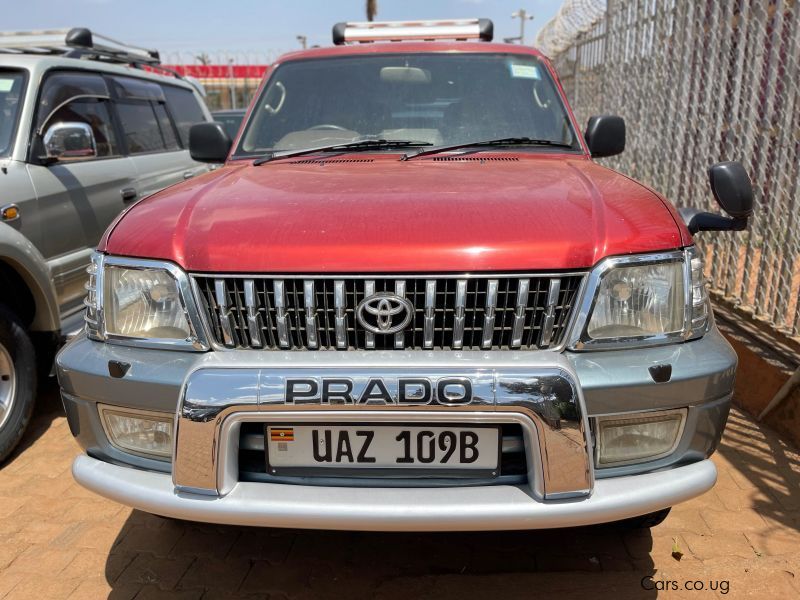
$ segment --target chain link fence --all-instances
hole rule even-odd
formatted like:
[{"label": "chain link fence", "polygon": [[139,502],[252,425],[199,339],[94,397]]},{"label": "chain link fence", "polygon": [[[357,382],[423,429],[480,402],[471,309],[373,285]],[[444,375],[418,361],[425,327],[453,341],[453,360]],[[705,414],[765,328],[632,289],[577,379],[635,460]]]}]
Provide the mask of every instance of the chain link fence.
[{"label": "chain link fence", "polygon": [[757,211],[746,233],[699,233],[697,239],[704,252],[711,291],[717,300],[736,306],[754,321],[797,340],[800,333],[800,201],[800,2],[793,0],[566,0],[557,17],[543,28],[536,43],[552,57],[577,116],[583,123],[591,114],[612,113],[624,116],[629,127],[625,154],[604,161],[608,166],[641,180],[679,205],[718,211],[709,188],[706,168],[716,161],[741,160],[753,180]]}]

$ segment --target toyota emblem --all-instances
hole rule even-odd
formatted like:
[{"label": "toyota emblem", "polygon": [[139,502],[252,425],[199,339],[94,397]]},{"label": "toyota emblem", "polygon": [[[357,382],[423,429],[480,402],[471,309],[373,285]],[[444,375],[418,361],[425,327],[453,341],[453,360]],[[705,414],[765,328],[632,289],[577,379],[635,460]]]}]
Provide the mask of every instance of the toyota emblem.
[{"label": "toyota emblem", "polygon": [[366,298],[359,303],[356,313],[359,322],[363,328],[372,333],[379,334],[392,334],[403,330],[412,320],[414,313],[414,307],[410,301],[398,295],[388,292],[378,292]]}]

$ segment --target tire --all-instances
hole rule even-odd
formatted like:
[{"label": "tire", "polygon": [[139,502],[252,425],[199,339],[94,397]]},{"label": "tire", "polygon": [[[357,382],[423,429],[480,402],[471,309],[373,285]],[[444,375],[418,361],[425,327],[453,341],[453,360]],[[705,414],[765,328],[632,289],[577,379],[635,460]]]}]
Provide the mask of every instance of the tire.
[{"label": "tire", "polygon": [[36,355],[32,341],[19,320],[4,307],[0,306],[0,465],[4,462],[18,444],[30,420],[35,402],[37,378]]},{"label": "tire", "polygon": [[672,509],[670,507],[658,511],[618,522],[620,526],[626,529],[648,529],[656,526],[662,523],[667,517]]}]

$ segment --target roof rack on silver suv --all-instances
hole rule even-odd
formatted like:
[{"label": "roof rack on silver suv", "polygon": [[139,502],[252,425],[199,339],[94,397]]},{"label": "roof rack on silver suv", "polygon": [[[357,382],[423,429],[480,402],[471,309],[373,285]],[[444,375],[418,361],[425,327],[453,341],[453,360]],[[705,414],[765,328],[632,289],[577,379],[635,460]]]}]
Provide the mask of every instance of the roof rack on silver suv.
[{"label": "roof rack on silver suv", "polygon": [[86,28],[73,28],[70,29],[0,32],[0,53],[27,54],[42,54],[61,55],[72,58],[89,58],[138,66],[145,65],[156,67],[161,64],[158,51],[130,45],[92,32]]},{"label": "roof rack on silver suv", "polygon": [[493,22],[489,19],[475,19],[463,19],[428,21],[356,22],[347,22],[337,23],[333,29],[333,41],[335,45],[341,45],[353,42],[359,43],[385,41],[404,41],[463,40],[478,39],[484,41],[493,41]]}]

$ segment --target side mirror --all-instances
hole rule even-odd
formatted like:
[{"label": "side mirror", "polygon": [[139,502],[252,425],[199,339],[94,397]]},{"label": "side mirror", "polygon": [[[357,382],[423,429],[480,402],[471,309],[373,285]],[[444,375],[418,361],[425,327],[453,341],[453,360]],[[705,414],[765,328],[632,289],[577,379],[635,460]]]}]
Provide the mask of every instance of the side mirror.
[{"label": "side mirror", "polygon": [[225,132],[222,125],[216,122],[205,122],[203,123],[198,123],[192,126],[189,133],[189,148],[192,159],[200,162],[211,163],[222,163],[226,160],[232,144],[231,140]]},{"label": "side mirror", "polygon": [[736,161],[719,162],[711,166],[708,171],[712,192],[717,202],[728,214],[737,219],[748,219],[753,213],[753,191],[751,181],[742,164]]},{"label": "side mirror", "polygon": [[712,192],[717,202],[732,218],[717,214],[705,212],[689,207],[682,208],[678,210],[692,234],[702,231],[740,231],[745,229],[749,218],[753,213],[753,193],[752,184],[750,179],[741,163],[735,161],[719,162],[711,166],[708,171]]},{"label": "side mirror", "polygon": [[92,129],[88,124],[80,122],[60,122],[52,125],[45,132],[43,139],[46,158],[52,161],[65,161],[90,158],[97,156],[96,144]]},{"label": "side mirror", "polygon": [[590,117],[584,135],[585,140],[590,152],[593,157],[603,157],[617,155],[624,151],[626,142],[626,126],[623,118],[615,115],[601,115]]}]

